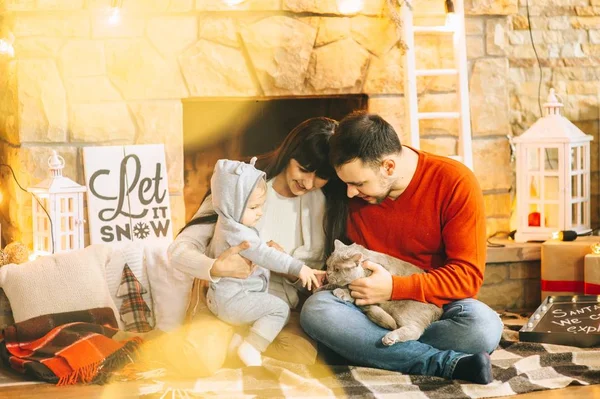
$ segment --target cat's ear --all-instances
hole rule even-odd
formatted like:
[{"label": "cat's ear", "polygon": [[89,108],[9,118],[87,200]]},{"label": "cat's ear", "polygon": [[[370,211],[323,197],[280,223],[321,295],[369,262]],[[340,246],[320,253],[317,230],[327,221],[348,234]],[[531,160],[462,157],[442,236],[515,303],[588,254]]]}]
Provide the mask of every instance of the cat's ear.
[{"label": "cat's ear", "polygon": [[334,242],[334,250],[338,250],[342,248],[346,247],[340,240],[336,239]]},{"label": "cat's ear", "polygon": [[363,260],[363,255],[360,253],[356,253],[358,254],[354,254],[351,258],[351,260],[355,262],[356,264],[360,264]]}]

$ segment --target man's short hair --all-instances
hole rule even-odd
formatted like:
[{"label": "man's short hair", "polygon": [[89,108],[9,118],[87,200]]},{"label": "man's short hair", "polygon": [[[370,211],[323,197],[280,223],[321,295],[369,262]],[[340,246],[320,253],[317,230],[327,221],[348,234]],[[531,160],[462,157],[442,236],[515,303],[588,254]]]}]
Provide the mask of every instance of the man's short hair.
[{"label": "man's short hair", "polygon": [[381,117],[375,114],[370,114],[364,111],[358,111],[350,114],[341,120],[329,142],[330,148],[330,161],[333,167],[336,168],[349,162],[355,159],[359,159],[365,164],[375,166],[386,155],[400,153],[402,148],[399,138],[393,127]]}]

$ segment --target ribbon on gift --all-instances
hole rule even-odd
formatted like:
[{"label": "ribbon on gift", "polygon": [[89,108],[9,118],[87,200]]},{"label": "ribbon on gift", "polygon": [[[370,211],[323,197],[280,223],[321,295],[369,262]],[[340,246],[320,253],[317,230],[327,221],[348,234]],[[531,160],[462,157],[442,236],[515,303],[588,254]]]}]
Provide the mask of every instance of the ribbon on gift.
[{"label": "ribbon on gift", "polygon": [[[556,280],[558,281],[544,280],[542,278],[541,283],[541,287],[540,287],[542,291],[559,292],[563,292],[584,293],[585,285],[583,281],[564,281]],[[598,286],[600,290],[600,285],[598,285]]]},{"label": "ribbon on gift", "polygon": [[588,283],[586,282],[584,285],[584,293],[587,295],[600,295],[600,284]]}]

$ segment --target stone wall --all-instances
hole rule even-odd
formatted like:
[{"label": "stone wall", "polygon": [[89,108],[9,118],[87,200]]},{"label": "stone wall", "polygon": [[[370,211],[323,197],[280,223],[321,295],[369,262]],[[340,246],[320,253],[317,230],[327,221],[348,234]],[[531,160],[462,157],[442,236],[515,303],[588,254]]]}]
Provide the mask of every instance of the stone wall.
[{"label": "stone wall", "polygon": [[[600,227],[600,177],[599,150],[600,69],[600,0],[529,0],[529,11],[531,23],[531,35],[527,15],[526,0],[520,0],[519,13],[509,17],[506,22],[508,26],[504,49],[509,61],[509,96],[511,112],[510,119],[513,134],[518,135],[528,128],[539,116],[538,89],[541,75],[541,102],[544,102],[550,88],[554,87],[565,105],[563,114],[584,132],[593,135],[594,139],[591,144],[591,191],[592,227]],[[538,66],[532,44],[532,36],[540,61]]]},{"label": "stone wall", "polygon": [[540,260],[528,261],[497,263],[488,263],[486,267],[483,286],[481,287],[478,299],[494,309],[501,310],[535,310],[541,302],[540,279]]},{"label": "stone wall", "polygon": [[[66,174],[83,184],[81,150],[83,146],[161,142],[166,146],[172,208],[176,230],[184,221],[182,99],[210,97],[257,97],[364,93],[368,94],[370,111],[380,113],[394,125],[405,143],[403,88],[403,59],[395,27],[387,16],[386,0],[365,0],[363,10],[358,15],[341,15],[334,0],[248,0],[232,9],[219,0],[124,0],[121,22],[109,24],[109,0],[0,0],[0,29],[15,34],[15,59],[0,58],[0,157],[12,164],[23,187],[45,178],[42,166],[51,149],[58,149],[68,162]],[[523,8],[514,0],[467,0],[466,5],[471,107],[475,172],[485,193],[489,233],[509,229],[512,177],[507,133],[530,124],[526,113],[536,109],[531,104],[515,102],[515,90],[531,87],[535,71],[533,64],[514,66],[520,50],[513,40]],[[5,171],[0,171],[0,180],[5,200],[0,206],[0,217],[5,241],[17,239],[30,242],[30,196],[21,193]],[[418,80],[420,111],[450,111],[458,101],[452,77],[426,77]],[[421,122],[421,148],[445,155],[456,154],[457,125],[446,120]],[[450,67],[452,53],[450,38],[429,35],[417,37],[417,68]],[[443,22],[443,1],[416,0],[415,11],[429,13],[415,22],[426,24]],[[591,94],[568,103],[586,120],[586,128],[596,126],[590,120]],[[567,17],[571,24],[593,24],[596,17]],[[571,31],[588,29],[579,25],[571,25]],[[589,44],[596,38],[589,29]],[[585,76],[592,80],[592,66]],[[597,199],[598,185],[593,188]],[[525,85],[518,83],[522,75]]]},{"label": "stone wall", "polygon": [[[530,35],[527,14],[527,0],[512,1],[466,0],[468,47],[469,58],[473,69],[470,82],[473,135],[486,136],[483,142],[475,142],[474,151],[484,148],[479,146],[486,142],[491,145],[494,141],[499,146],[489,154],[503,165],[503,171],[507,170],[505,155],[509,145],[503,136],[506,132],[499,128],[509,123],[508,133],[516,136],[528,129],[540,116],[539,102],[543,104],[551,87],[555,88],[565,104],[564,115],[586,133],[595,136],[591,148],[591,191],[592,227],[600,227],[600,165],[598,159],[599,150],[600,48],[600,0],[529,0],[529,11],[532,31]],[[488,168],[495,168],[497,163],[487,161],[482,165],[476,163],[475,167],[486,194],[486,204],[488,219],[488,233],[511,230],[517,227],[509,222],[514,180],[508,173],[497,173],[488,169],[487,179],[482,180],[483,171]],[[532,44],[531,35],[540,59],[541,75]],[[479,83],[488,92],[478,97]],[[481,80],[473,78],[479,68]],[[538,92],[540,75],[542,79],[540,96]],[[494,180],[493,188],[488,186],[489,179]],[[506,100],[509,104],[508,110],[503,106]],[[514,164],[507,169],[514,170]]]},{"label": "stone wall", "polygon": [[[0,2],[2,14],[11,21],[2,25],[15,35],[15,59],[7,61],[11,72],[2,82],[2,91],[12,87],[11,95],[2,97],[0,138],[2,155],[14,168],[21,183],[25,187],[45,177],[41,166],[51,149],[58,149],[67,160],[69,176],[83,184],[81,150],[83,146],[156,142],[165,142],[175,228],[181,226],[183,215],[182,99],[209,97],[256,97],[360,93],[370,94],[369,109],[382,114],[403,134],[402,57],[395,26],[385,14],[385,0],[367,0],[360,15],[346,16],[339,14],[336,1],[268,0],[249,0],[233,8],[218,0],[186,0],[172,1],[124,0],[121,21],[110,24],[109,0],[9,0]],[[0,209],[5,240],[21,239],[30,242],[30,197],[18,191],[6,174],[2,174],[7,199]],[[447,87],[433,84],[421,86],[423,91],[441,92],[424,99],[424,111],[450,100]],[[421,62],[425,66],[438,62],[448,43],[426,41]],[[434,139],[425,137],[423,148]]]}]

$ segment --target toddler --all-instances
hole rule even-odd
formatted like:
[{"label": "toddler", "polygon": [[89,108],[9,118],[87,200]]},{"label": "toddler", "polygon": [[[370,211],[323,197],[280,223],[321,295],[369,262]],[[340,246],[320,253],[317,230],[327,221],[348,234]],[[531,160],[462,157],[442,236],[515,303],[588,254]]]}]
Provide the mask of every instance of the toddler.
[{"label": "toddler", "polygon": [[209,285],[207,296],[207,307],[220,319],[232,325],[253,324],[245,339],[235,335],[231,345],[241,342],[236,353],[247,366],[258,366],[262,364],[262,354],[288,321],[289,307],[287,303],[275,296],[267,293],[270,271],[297,276],[306,288],[319,287],[319,282],[317,276],[326,272],[313,270],[298,260],[285,253],[270,247],[260,240],[258,232],[254,227],[262,216],[262,208],[266,198],[266,186],[265,173],[254,167],[255,157],[248,163],[229,160],[219,160],[216,164],[211,180],[212,202],[218,217],[208,251],[214,258],[231,247],[246,241],[251,245],[239,254],[257,265],[255,270],[247,279],[240,279],[227,277],[213,280]]}]

